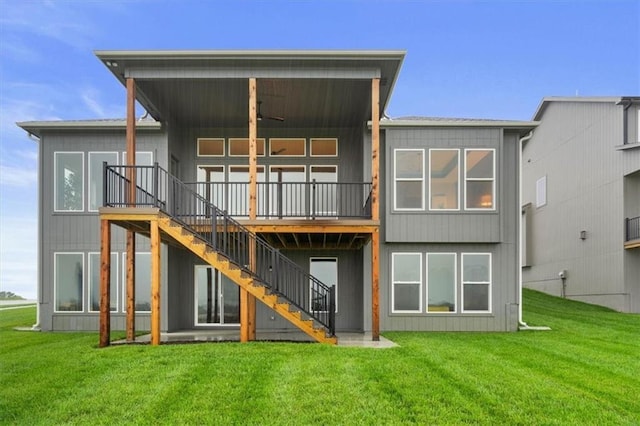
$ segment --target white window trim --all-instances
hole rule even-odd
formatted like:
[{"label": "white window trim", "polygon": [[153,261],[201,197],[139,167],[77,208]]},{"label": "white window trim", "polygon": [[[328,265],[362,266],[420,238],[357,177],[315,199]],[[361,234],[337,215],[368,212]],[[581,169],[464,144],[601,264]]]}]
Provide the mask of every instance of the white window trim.
[{"label": "white window trim", "polygon": [[[53,195],[54,195],[53,202],[54,212],[73,213],[78,213],[86,211],[85,210],[85,159],[84,152],[78,151],[55,151],[54,154],[54,173],[53,184],[54,188]],[[63,210],[57,209],[57,189],[58,163],[57,158],[58,154],[80,154],[82,159],[82,176],[81,183],[82,187],[81,191],[82,197],[82,208],[78,210]]]},{"label": "white window trim", "polygon": [[[338,157],[339,155],[339,146],[338,139],[336,138],[310,138],[310,157]],[[335,141],[336,147],[336,154],[327,155],[313,154],[313,142],[317,140],[322,141],[332,140],[330,141]]]},{"label": "white window trim", "polygon": [[[393,179],[394,211],[404,212],[407,211],[424,211],[425,207],[425,163],[424,165],[425,157],[425,148],[394,148],[393,165],[394,174]],[[418,151],[422,152],[422,157],[423,161],[422,168],[422,178],[397,178],[397,170],[396,153],[401,151]],[[398,207],[397,198],[398,191],[397,188],[397,182],[415,182],[420,180],[421,184],[421,208],[408,208]]]},{"label": "white window trim", "polygon": [[[92,212],[98,212],[99,208],[97,209],[91,209],[91,185],[90,185],[92,173],[92,166],[91,156],[94,155],[114,154],[116,159],[116,163],[112,165],[119,165],[119,153],[116,151],[92,151],[88,153],[88,171],[87,180],[88,184],[87,198],[88,196],[87,205],[87,211]],[[102,199],[97,203],[102,206]],[[101,183],[104,185],[104,182]]]},{"label": "white window trim", "polygon": [[[391,313],[423,313],[423,289],[424,285],[423,268],[423,256],[422,252],[392,252],[391,270],[391,309]],[[419,256],[420,260],[419,268],[420,278],[420,282],[412,282],[394,281],[395,259],[396,256],[401,256],[406,255]],[[395,310],[395,288],[396,284],[403,285],[419,285],[419,306],[418,310]]]},{"label": "white window trim", "polygon": [[[440,315],[447,314],[454,314],[458,313],[458,288],[459,286],[457,269],[458,271],[458,258],[457,253],[453,252],[426,252],[425,279],[425,308],[427,313],[430,314]],[[429,255],[454,255],[454,311],[429,311],[429,273],[428,275],[429,267]]]},{"label": "white window trim", "polygon": [[[202,138],[197,138],[196,155],[196,157],[224,157],[226,154],[226,143],[225,138],[213,137],[200,137]],[[223,147],[221,155],[210,155],[200,154],[200,144],[201,140],[215,140],[222,141],[222,147]]]},{"label": "white window trim", "polygon": [[[465,253],[461,253],[461,272],[462,278],[460,283],[461,291],[461,313],[473,313],[492,314],[492,283],[493,279],[492,274],[492,253],[485,253],[467,252]],[[489,281],[485,282],[465,281],[464,272],[464,259],[466,255],[488,255],[489,259],[488,277]],[[488,310],[464,310],[464,288],[465,284],[472,284],[488,285]]]},{"label": "white window trim", "polygon": [[[279,138],[269,138],[269,156],[271,157],[280,158],[291,157],[295,157],[299,158],[308,156],[307,155],[307,139],[305,138],[281,138],[277,137]],[[273,140],[288,140],[303,141],[303,154],[294,155],[290,155],[272,154],[271,145],[271,144]]]},{"label": "white window trim", "polygon": [[[228,157],[243,158],[247,158],[249,157],[248,153],[247,155],[239,154],[234,154],[230,153],[232,152],[231,146],[233,142],[248,140],[248,138],[229,138],[228,141]],[[257,157],[265,157],[266,155],[267,143],[265,138],[256,138],[258,142],[261,140],[264,148],[263,150],[263,154],[258,154]]]},{"label": "white window trim", "polygon": [[[497,205],[496,182],[496,148],[465,148],[464,151],[464,208],[468,211],[496,211]],[[467,152],[471,151],[493,151],[492,160],[493,158],[492,170],[493,178],[467,178]],[[492,181],[492,208],[472,208],[467,206],[467,181],[480,182],[480,181],[487,182]]]},{"label": "white window trim", "polygon": [[[62,313],[66,314],[71,313],[81,313],[85,312],[85,299],[86,281],[85,258],[85,252],[54,252],[53,273],[54,280],[53,303],[54,313]],[[82,293],[83,293],[81,298],[82,308],[80,311],[61,311],[57,310],[58,301],[57,294],[58,283],[57,282],[57,255],[75,255],[80,254],[82,258],[82,266],[83,270],[82,283]]]},{"label": "white window trim", "polygon": [[[92,290],[90,279],[92,275],[91,263],[90,259],[92,255],[97,255],[99,259],[99,264],[101,263],[100,252],[88,252],[87,257],[87,289],[88,287],[87,296],[87,311],[93,313],[101,311],[97,310],[97,311],[91,309],[91,288]],[[119,253],[117,252],[110,252],[111,260],[112,262],[115,254],[116,264],[116,273],[114,278],[112,275],[112,279],[115,279],[115,283],[111,285],[115,285],[116,293],[115,299],[116,303],[115,310],[112,309],[110,312],[119,312],[120,297],[119,274],[119,261],[118,263]],[[98,289],[100,288],[98,285]]]},{"label": "white window trim", "polygon": [[[318,259],[323,260],[334,260],[336,267],[336,273],[335,294],[335,313],[338,314],[338,304],[339,296],[338,298],[339,280],[339,269],[338,262],[339,262],[337,257],[323,256],[313,256],[309,258],[309,271],[311,268],[311,264],[313,261]],[[311,283],[309,283],[309,296],[310,308],[312,305]],[[318,312],[328,312],[326,311],[315,311]],[[326,282],[322,284],[328,285]]]},{"label": "white window trim", "polygon": [[[439,212],[456,211],[460,211],[461,207],[460,196],[461,196],[460,165],[461,161],[460,148],[435,148],[433,149],[429,149],[429,166],[428,181],[429,211]],[[458,171],[457,188],[457,208],[453,209],[441,209],[433,208],[431,204],[432,198],[431,189],[432,191],[431,180],[431,151],[457,151],[457,167]]]},{"label": "white window trim", "polygon": [[548,176],[544,175],[537,180],[535,189],[536,197],[536,209],[547,205],[547,177]]},{"label": "white window trim", "polygon": [[[123,287],[122,296],[122,312],[126,314],[127,302],[127,276],[126,278],[127,270],[127,265],[126,260],[127,256],[127,252],[122,252],[122,266],[121,270]],[[134,255],[147,254],[151,256],[151,252],[140,252],[136,251]],[[136,314],[142,313],[146,314],[152,311],[145,311],[135,310]],[[151,302],[151,293],[149,296]],[[135,299],[135,293],[134,296]]]}]

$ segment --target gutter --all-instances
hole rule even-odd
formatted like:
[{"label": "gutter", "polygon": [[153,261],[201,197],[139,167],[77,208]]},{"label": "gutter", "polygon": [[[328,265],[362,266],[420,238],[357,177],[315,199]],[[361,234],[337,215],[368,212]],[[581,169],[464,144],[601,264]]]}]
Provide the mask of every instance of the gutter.
[{"label": "gutter", "polygon": [[524,331],[535,330],[542,331],[551,330],[551,328],[547,326],[530,326],[523,321],[523,311],[522,292],[523,288],[522,267],[522,253],[523,247],[522,232],[523,228],[522,223],[522,167],[522,152],[524,143],[532,138],[533,134],[533,129],[527,135],[519,139],[519,150],[518,154],[519,174],[519,207],[520,213],[518,217],[519,242],[518,275],[518,331]]}]

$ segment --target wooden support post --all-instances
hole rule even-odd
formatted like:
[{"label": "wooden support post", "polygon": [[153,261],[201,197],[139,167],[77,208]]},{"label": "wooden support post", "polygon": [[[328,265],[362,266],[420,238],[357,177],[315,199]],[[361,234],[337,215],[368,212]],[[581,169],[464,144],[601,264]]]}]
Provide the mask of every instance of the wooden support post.
[{"label": "wooden support post", "polygon": [[[379,221],[380,217],[379,208],[379,160],[380,138],[380,127],[379,123],[380,117],[379,92],[380,82],[380,78],[373,78],[372,83],[372,165],[371,167],[372,175],[371,209],[372,220]],[[380,249],[379,230],[379,224],[376,229],[372,234],[371,244],[372,272],[372,339],[378,342],[380,329],[379,320],[379,253]]]},{"label": "wooden support post", "polygon": [[[127,300],[126,313],[126,337],[127,341],[135,341],[135,233],[128,230],[126,238],[126,253],[127,258],[126,273]],[[135,110],[136,88],[135,81],[133,78],[127,78],[126,83],[127,92],[126,107],[126,142],[127,166],[135,166],[136,147]],[[129,181],[128,196],[128,202],[129,206],[135,206],[136,186],[136,174],[134,168],[128,168],[126,174]]]},{"label": "wooden support post", "polygon": [[100,257],[101,261],[100,274],[100,321],[99,330],[100,334],[99,343],[99,347],[105,347],[110,345],[110,291],[111,253],[110,255],[111,247],[110,221],[103,219],[101,222],[101,240]]},{"label": "wooden support post", "polygon": [[158,221],[154,220],[150,222],[151,252],[151,345],[159,345],[161,336],[160,329],[160,293],[161,285],[160,281],[161,277],[161,240]]},{"label": "wooden support post", "polygon": [[[255,221],[257,214],[257,83],[255,78],[249,78],[249,119],[248,123],[249,131],[249,218]],[[256,302],[255,298],[245,290],[241,288],[240,312],[241,310],[241,342],[245,342],[255,340],[256,328],[255,317],[256,319]],[[256,244],[255,240],[251,239],[248,246],[250,265],[251,270],[255,270]]]}]

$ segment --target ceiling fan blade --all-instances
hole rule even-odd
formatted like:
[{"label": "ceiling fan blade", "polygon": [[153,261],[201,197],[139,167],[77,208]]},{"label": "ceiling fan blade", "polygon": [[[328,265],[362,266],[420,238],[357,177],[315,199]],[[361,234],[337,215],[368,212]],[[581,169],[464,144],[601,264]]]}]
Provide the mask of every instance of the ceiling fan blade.
[{"label": "ceiling fan blade", "polygon": [[264,117],[264,118],[276,121],[284,122],[286,120],[282,117],[272,116],[266,116],[268,117]]}]

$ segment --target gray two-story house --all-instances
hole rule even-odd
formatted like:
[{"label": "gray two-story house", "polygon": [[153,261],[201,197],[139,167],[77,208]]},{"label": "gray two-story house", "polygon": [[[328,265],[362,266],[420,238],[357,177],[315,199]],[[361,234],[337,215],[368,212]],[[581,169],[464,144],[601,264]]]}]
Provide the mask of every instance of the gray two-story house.
[{"label": "gray two-story house", "polygon": [[[135,330],[151,330],[152,343],[159,343],[161,332],[203,329],[238,329],[242,341],[254,340],[257,330],[300,329],[318,341],[334,343],[340,332],[371,332],[374,340],[384,330],[463,331],[513,331],[518,327],[520,305],[519,270],[519,141],[535,127],[535,122],[421,118],[388,119],[384,115],[405,54],[401,51],[97,51],[97,56],[126,89],[127,118],[123,120],[23,122],[18,125],[39,139],[39,326],[44,330],[101,330],[101,345],[108,345],[110,329],[126,330],[128,339],[135,339]],[[136,102],[146,110],[135,113]]]},{"label": "gray two-story house", "polygon": [[640,312],[640,97],[548,97],[543,99],[534,116],[540,123],[529,140],[523,142],[523,282],[525,286],[572,299],[603,305],[624,312]]}]

